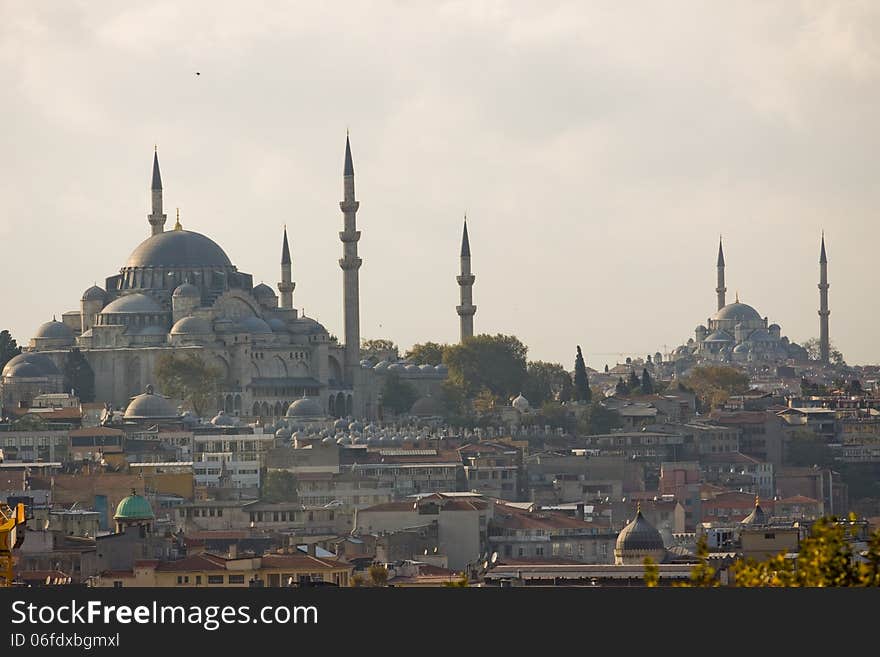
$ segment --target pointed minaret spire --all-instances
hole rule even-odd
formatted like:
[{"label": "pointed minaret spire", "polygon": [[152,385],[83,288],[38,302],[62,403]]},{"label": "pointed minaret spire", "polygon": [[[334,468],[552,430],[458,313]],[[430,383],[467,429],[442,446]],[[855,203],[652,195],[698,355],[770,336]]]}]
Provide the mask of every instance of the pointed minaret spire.
[{"label": "pointed minaret spire", "polygon": [[343,178],[344,198],[339,204],[344,216],[343,231],[338,234],[343,244],[343,257],[338,261],[343,273],[344,331],[345,349],[345,365],[347,382],[351,383],[359,367],[360,357],[359,304],[359,271],[362,261],[358,255],[357,244],[360,238],[360,233],[356,227],[356,214],[360,204],[355,198],[354,170],[348,131],[346,137]]},{"label": "pointed minaret spire", "polygon": [[167,217],[163,212],[163,192],[157,152],[157,147],[154,147],[154,156],[152,172],[151,195],[151,199],[152,203],[151,212],[148,216],[148,220],[151,226],[151,234],[154,235],[164,232],[164,225]]},{"label": "pointed minaret spire", "polygon": [[285,224],[283,232],[283,240],[281,262],[281,280],[277,286],[281,295],[281,308],[286,309],[293,309],[293,292],[295,288],[295,284],[292,280],[292,265],[286,228]]},{"label": "pointed minaret spire", "polygon": [[717,285],[716,289],[717,299],[717,310],[721,310],[726,305],[725,300],[726,291],[727,289],[725,285],[725,264],[723,250],[722,238],[720,236],[717,263]]},{"label": "pointed minaret spire", "polygon": [[477,308],[473,303],[472,290],[475,277],[471,271],[471,255],[467,227],[467,219],[465,214],[460,257],[460,274],[456,279],[460,287],[460,304],[455,308],[460,318],[460,341],[473,336],[473,318]]},{"label": "pointed minaret spire", "polygon": [[823,364],[828,364],[830,357],[829,318],[830,313],[828,301],[828,288],[829,290],[827,267],[827,259],[823,230],[821,239],[820,258],[820,281],[818,287],[820,294],[820,308],[818,312],[820,319],[820,333],[819,337],[820,347],[820,359]]}]

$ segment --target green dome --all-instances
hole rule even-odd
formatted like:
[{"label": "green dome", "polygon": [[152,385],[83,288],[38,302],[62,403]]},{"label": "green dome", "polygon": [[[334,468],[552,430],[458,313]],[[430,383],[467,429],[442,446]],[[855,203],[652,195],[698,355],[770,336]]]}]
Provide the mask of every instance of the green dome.
[{"label": "green dome", "polygon": [[131,494],[120,501],[116,509],[114,516],[114,520],[138,520],[153,519],[154,515],[149,502],[143,497],[137,494],[133,489]]}]

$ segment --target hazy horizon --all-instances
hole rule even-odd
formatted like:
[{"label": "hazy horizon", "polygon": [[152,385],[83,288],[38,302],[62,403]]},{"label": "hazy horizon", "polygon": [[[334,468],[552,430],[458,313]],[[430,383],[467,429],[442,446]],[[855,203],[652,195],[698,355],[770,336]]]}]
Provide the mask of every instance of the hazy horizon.
[{"label": "hazy horizon", "polygon": [[880,362],[870,329],[880,317],[869,283],[880,230],[873,214],[880,195],[872,173],[880,144],[875,124],[880,96],[880,4],[662,3],[546,3],[454,2],[420,5],[380,2],[334,8],[273,2],[248,6],[224,2],[78,2],[36,6],[0,1],[0,78],[10,99],[0,110],[6,164],[0,185],[6,207],[0,225],[7,290],[1,324],[24,346],[41,323],[78,307],[82,291],[116,273],[148,232],[150,170],[154,143],[158,145],[169,230],[179,206],[183,227],[212,237],[240,270],[277,289],[282,225],[288,226],[293,263],[294,304],[343,340],[340,244],[343,150],[349,128],[359,198],[361,337],[393,339],[404,351],[416,341],[457,342],[458,262],[462,217],[467,212],[474,273],[475,333],[515,333],[529,348],[529,359],[558,361],[571,370],[579,343],[591,368],[676,347],[715,311],[715,265],[719,233],[724,235],[728,303],[738,294],[797,343],[818,335],[819,239],[824,228],[829,261],[830,338],[851,365]]}]

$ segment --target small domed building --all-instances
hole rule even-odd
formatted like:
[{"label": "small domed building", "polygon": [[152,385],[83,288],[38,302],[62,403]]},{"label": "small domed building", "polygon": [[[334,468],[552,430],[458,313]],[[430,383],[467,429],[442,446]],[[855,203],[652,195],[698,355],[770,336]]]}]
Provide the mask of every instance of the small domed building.
[{"label": "small domed building", "polygon": [[615,565],[642,565],[646,557],[650,557],[655,563],[661,563],[666,560],[667,552],[660,532],[644,518],[639,505],[635,519],[625,526],[618,535],[614,549]]},{"label": "small domed building", "polygon": [[137,527],[142,535],[152,531],[155,517],[151,506],[145,497],[138,494],[136,490],[132,489],[130,494],[122,499],[117,506],[114,515],[115,529],[116,533],[124,533],[130,527]]}]

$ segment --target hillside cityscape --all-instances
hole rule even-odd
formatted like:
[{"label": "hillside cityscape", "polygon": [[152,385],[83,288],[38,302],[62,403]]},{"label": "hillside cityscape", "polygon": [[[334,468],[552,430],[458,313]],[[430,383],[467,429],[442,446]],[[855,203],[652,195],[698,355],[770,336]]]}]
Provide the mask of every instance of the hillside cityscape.
[{"label": "hillside cityscape", "polygon": [[677,324],[696,327],[677,346],[588,363],[586,332],[566,363],[533,360],[515,330],[481,325],[478,309],[494,302],[479,295],[480,256],[491,246],[471,241],[465,217],[447,277],[461,299],[446,317],[460,326],[458,342],[398,345],[393,336],[362,336],[360,309],[361,259],[383,255],[361,251],[352,139],[346,134],[341,164],[341,325],[326,327],[296,305],[296,245],[282,229],[276,247],[279,281],[273,290],[233,262],[234,245],[222,246],[166,208],[158,148],[145,178],[151,201],[141,240],[124,262],[62,308],[45,308],[46,321],[28,337],[0,331],[0,530],[16,537],[2,557],[0,580],[8,586],[165,587],[546,586],[765,585],[760,564],[772,564],[776,585],[824,585],[805,565],[820,538],[833,535],[859,583],[880,584],[880,364],[851,364],[833,339],[829,293],[835,244],[816,234],[816,336],[799,344],[727,285],[723,237],[706,235],[706,254],[695,261],[717,299],[704,318],[674,318]]}]

